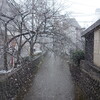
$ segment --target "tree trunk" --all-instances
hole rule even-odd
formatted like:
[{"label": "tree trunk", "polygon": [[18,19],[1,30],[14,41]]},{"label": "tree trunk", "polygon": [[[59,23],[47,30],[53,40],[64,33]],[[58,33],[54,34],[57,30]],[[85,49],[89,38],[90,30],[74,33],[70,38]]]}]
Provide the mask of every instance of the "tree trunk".
[{"label": "tree trunk", "polygon": [[30,56],[32,59],[33,55],[33,37],[31,38],[30,47]]},{"label": "tree trunk", "polygon": [[8,49],[7,40],[7,24],[5,24],[5,30],[4,43],[4,69],[7,70],[8,70],[7,61],[7,47]]}]

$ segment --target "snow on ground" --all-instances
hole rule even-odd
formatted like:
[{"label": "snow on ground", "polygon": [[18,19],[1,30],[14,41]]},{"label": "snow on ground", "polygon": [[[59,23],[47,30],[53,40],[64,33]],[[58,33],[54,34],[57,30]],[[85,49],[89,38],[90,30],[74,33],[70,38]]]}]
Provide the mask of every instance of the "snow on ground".
[{"label": "snow on ground", "polygon": [[12,72],[13,68],[7,71],[6,70],[2,70],[1,69],[0,74],[4,74]]}]

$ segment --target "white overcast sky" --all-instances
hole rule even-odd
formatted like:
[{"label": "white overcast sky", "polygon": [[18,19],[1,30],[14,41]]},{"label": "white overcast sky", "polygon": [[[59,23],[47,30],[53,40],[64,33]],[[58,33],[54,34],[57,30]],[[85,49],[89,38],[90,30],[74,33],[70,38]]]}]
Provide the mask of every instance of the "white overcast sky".
[{"label": "white overcast sky", "polygon": [[[95,23],[96,18],[95,11],[97,8],[100,8],[100,0],[59,0],[59,2],[63,2],[65,6],[63,7],[65,7],[65,11],[63,13],[68,11],[71,12],[73,13],[71,13],[72,17],[75,17],[76,19],[82,27],[86,27],[90,26],[94,21]],[[67,6],[67,5],[69,5],[68,9]]]},{"label": "white overcast sky", "polygon": [[[100,0],[54,0],[54,1],[59,3],[57,4],[63,4],[64,10],[62,13],[64,14],[65,13],[70,12],[71,13],[71,17],[75,17],[76,19],[82,27],[87,27],[92,24],[95,20],[95,16],[96,18],[95,14],[95,10],[98,8],[100,8]],[[18,1],[20,0],[16,0]],[[21,0],[23,1],[25,0]]]}]

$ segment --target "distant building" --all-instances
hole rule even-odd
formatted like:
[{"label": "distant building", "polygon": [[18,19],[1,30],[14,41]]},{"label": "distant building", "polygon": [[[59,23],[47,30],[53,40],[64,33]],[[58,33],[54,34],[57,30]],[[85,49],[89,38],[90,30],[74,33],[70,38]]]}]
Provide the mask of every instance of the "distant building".
[{"label": "distant building", "polygon": [[[76,20],[75,18],[65,18],[63,19],[62,20],[62,24],[61,22],[62,26],[63,29],[61,29],[65,32],[62,34],[65,35],[65,38],[63,39],[63,43],[62,44],[58,43],[58,45],[56,42],[55,46],[57,52],[57,48],[61,50],[58,51],[63,52],[64,52],[68,54],[69,55],[71,50],[82,49],[83,49],[82,38],[81,37],[81,33],[83,30]],[[58,37],[61,38],[61,37],[62,36]],[[57,40],[58,39],[54,40],[57,41]],[[64,40],[65,39],[65,42]]]},{"label": "distant building", "polygon": [[100,8],[97,8],[95,11],[95,16],[94,21],[98,21],[96,20],[100,19]]},{"label": "distant building", "polygon": [[[67,35],[71,38],[72,42],[76,44],[76,46],[79,42],[80,44],[81,39],[81,35],[82,29],[78,22],[77,22],[75,18],[68,18],[70,19],[65,19],[67,20],[63,23],[67,22],[65,23],[68,24],[68,28],[66,30],[66,35]],[[78,45],[79,48],[81,48],[81,45]]]},{"label": "distant building", "polygon": [[97,8],[95,11],[95,13],[99,19],[100,17],[100,8]]}]

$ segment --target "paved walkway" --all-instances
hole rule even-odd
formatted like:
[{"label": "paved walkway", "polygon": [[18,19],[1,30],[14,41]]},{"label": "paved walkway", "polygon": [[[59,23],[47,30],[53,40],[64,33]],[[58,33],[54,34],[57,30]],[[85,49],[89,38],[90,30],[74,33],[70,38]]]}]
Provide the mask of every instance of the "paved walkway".
[{"label": "paved walkway", "polygon": [[68,66],[65,61],[63,61],[60,57],[54,56],[54,54],[53,53],[49,53],[45,59],[43,64],[41,65],[39,70],[37,74],[36,75],[35,79],[34,79],[32,84],[33,84],[28,93],[25,95],[24,100],[75,100],[73,99],[74,97],[74,91],[73,93],[74,86],[72,81],[71,78],[70,72]]}]

